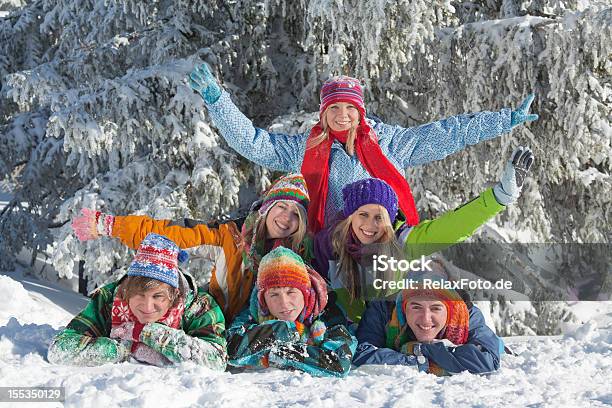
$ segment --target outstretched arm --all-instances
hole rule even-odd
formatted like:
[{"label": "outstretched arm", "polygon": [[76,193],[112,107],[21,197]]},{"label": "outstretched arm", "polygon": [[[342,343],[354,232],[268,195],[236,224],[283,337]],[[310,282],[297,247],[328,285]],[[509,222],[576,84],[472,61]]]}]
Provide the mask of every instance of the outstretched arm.
[{"label": "outstretched arm", "polygon": [[203,245],[221,246],[226,245],[232,246],[231,242],[240,234],[233,223],[221,224],[218,229],[209,227],[202,223],[196,223],[190,227],[168,220],[156,220],[143,215],[116,216],[89,209],[83,208],[80,216],[73,218],[72,227],[78,238],[82,241],[96,239],[102,236],[110,236],[118,238],[126,245],[134,249],[138,248],[141,241],[150,233],[156,233],[167,237],[172,240],[181,248],[188,248]]},{"label": "outstretched arm", "polygon": [[407,259],[415,259],[422,255],[426,256],[455,244],[463,241],[474,233],[478,228],[518,199],[525,179],[534,161],[534,156],[530,149],[526,147],[519,146],[512,154],[505,167],[499,182],[492,188],[486,190],[479,196],[456,209],[448,212],[433,220],[426,220],[409,230],[404,227],[400,228],[398,234],[404,246],[404,251]]},{"label": "outstretched arm", "polygon": [[527,113],[534,97],[530,94],[516,111],[505,108],[498,112],[491,112],[485,111],[476,113],[456,115],[442,120],[411,128],[404,128],[382,124],[377,125],[376,129],[379,134],[381,147],[386,150],[389,158],[402,168],[418,166],[429,162],[442,159],[471,145],[494,138],[510,131],[513,127],[528,121],[537,120],[537,115]]},{"label": "outstretched arm", "polygon": [[194,69],[190,75],[190,82],[192,89],[200,94],[204,100],[211,118],[223,137],[230,146],[241,155],[251,161],[262,166],[276,170],[287,172],[299,170],[303,157],[305,149],[307,134],[295,135],[275,134],[254,126],[251,120],[246,117],[234,104],[227,93],[221,90],[216,80],[206,65],[202,64]]}]

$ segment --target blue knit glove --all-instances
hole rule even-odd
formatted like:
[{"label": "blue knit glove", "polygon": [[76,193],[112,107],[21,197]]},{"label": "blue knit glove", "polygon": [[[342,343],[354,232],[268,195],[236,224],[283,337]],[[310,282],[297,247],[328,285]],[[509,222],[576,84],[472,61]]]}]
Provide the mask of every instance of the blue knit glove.
[{"label": "blue knit glove", "polygon": [[196,66],[189,76],[191,89],[199,93],[206,103],[211,104],[217,101],[221,94],[221,89],[217,81],[206,64],[201,64],[200,66]]},{"label": "blue knit glove", "polygon": [[529,114],[529,108],[535,97],[535,94],[529,94],[522,103],[517,110],[511,112],[511,127],[514,127],[527,121],[535,121],[540,117],[536,114]]},{"label": "blue knit glove", "polygon": [[514,203],[520,194],[524,181],[534,161],[534,157],[532,151],[527,147],[520,146],[515,149],[502,174],[500,182],[495,185],[493,189],[494,196],[499,203],[503,205],[508,205]]}]

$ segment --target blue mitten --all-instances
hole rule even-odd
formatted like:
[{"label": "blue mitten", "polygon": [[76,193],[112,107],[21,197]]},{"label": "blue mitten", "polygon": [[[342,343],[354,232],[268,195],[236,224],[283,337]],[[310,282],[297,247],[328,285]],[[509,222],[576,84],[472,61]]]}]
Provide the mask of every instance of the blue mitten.
[{"label": "blue mitten", "polygon": [[527,121],[535,121],[540,117],[536,114],[529,114],[529,108],[535,97],[535,94],[529,94],[525,99],[519,107],[518,109],[511,112],[511,127],[514,127]]},{"label": "blue mitten", "polygon": [[500,182],[495,185],[493,189],[494,196],[499,203],[503,205],[509,205],[516,201],[521,192],[524,181],[534,161],[534,157],[532,151],[527,147],[520,146],[515,149],[502,174]]},{"label": "blue mitten", "polygon": [[189,76],[191,89],[199,93],[206,103],[211,104],[217,101],[221,94],[221,89],[217,81],[206,64],[201,64],[200,66],[196,66]]}]

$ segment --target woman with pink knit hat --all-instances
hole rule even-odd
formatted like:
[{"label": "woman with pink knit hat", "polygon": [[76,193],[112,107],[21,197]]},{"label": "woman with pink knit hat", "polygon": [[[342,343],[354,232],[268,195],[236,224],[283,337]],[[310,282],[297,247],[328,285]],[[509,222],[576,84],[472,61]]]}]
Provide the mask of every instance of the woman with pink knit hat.
[{"label": "woman with pink knit hat", "polygon": [[534,96],[528,96],[517,110],[503,109],[498,112],[485,112],[455,116],[436,122],[408,129],[367,120],[361,82],[356,79],[346,76],[332,77],[323,84],[320,94],[319,122],[307,133],[296,135],[274,134],[254,126],[233,103],[227,93],[222,90],[206,65],[202,64],[194,69],[190,76],[190,86],[202,96],[214,123],[230,146],[246,158],[262,166],[285,172],[300,172],[304,175],[311,198],[311,205],[308,212],[309,229],[314,233],[329,225],[342,208],[341,187],[355,181],[370,177],[382,179],[390,185],[399,196],[399,206],[410,226],[417,225],[419,221],[412,194],[403,174],[404,169],[441,159],[468,146],[493,138],[524,122],[536,120],[538,115],[527,113]]},{"label": "woman with pink knit hat", "polygon": [[257,283],[251,295],[250,307],[238,316],[227,332],[229,365],[235,367],[296,369],[321,377],[345,377],[351,368],[351,361],[358,341],[347,330],[345,317],[335,305],[333,293],[329,300],[325,281],[317,272],[305,265],[301,257],[289,249],[279,246],[262,258],[257,275]]},{"label": "woman with pink knit hat", "polygon": [[317,272],[305,265],[301,257],[289,249],[279,246],[263,257],[259,265],[256,285],[251,295],[250,307],[239,315],[227,331],[229,366],[248,368],[265,368],[270,367],[301,370],[315,376],[333,376],[342,377],[348,375],[357,340],[347,331],[345,317],[335,305],[333,293],[328,300],[327,284]]},{"label": "woman with pink knit hat", "polygon": [[102,236],[116,237],[131,248],[137,248],[143,238],[150,232],[162,234],[173,240],[182,248],[192,248],[196,250],[212,251],[217,257],[210,282],[209,291],[222,308],[228,323],[248,305],[248,301],[261,257],[277,246],[286,246],[310,260],[310,241],[306,233],[306,214],[309,203],[309,198],[304,179],[301,174],[288,174],[276,180],[255,205],[239,231],[234,221],[211,227],[204,222],[188,219],[178,221],[164,220],[156,220],[143,215],[116,216],[82,208],[82,215],[75,217],[72,223],[73,230],[81,241],[96,239]]}]

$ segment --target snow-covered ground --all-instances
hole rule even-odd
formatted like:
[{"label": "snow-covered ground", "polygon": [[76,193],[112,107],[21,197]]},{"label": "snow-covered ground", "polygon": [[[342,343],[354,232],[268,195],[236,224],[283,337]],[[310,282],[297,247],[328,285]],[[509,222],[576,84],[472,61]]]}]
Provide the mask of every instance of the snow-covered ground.
[{"label": "snow-covered ground", "polygon": [[242,407],[295,406],[330,407],[342,406],[387,407],[425,407],[434,406],[457,407],[475,406],[508,407],[544,406],[565,407],[602,407],[612,405],[612,389],[609,378],[612,371],[612,302],[584,302],[575,304],[574,309],[585,323],[567,328],[566,335],[551,337],[516,337],[504,339],[519,356],[505,356],[499,372],[484,376],[465,374],[444,378],[418,373],[411,367],[368,366],[353,370],[347,379],[322,379],[298,372],[274,370],[236,374],[218,373],[190,364],[166,369],[129,363],[89,368],[50,365],[46,360],[46,348],[55,332],[86,304],[86,298],[62,288],[21,277],[17,272],[0,276],[0,386],[64,386],[66,391],[66,406],[102,407],[117,406],[171,406]]}]

